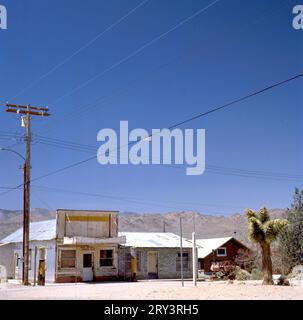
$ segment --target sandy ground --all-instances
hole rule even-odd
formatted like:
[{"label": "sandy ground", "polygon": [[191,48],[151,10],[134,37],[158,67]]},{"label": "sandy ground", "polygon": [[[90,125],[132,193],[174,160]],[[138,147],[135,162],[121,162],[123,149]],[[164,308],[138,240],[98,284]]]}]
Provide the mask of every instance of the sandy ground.
[{"label": "sandy ground", "polygon": [[282,299],[293,300],[298,299],[303,300],[303,283],[298,283],[288,287],[274,286],[262,286],[260,281],[235,282],[232,284],[225,282],[198,282],[197,287],[193,287],[191,282],[186,281],[183,288],[180,281],[169,281],[153,280],[151,281],[142,281],[135,283],[120,282],[104,283],[96,283],[86,284],[82,283],[76,284],[48,284],[44,287],[23,287],[18,284],[14,284],[10,283],[4,286],[0,286],[0,299],[5,300],[9,299],[18,300],[29,299],[34,300],[65,299],[63,300],[85,299],[98,300],[96,299],[109,300],[138,300],[173,299],[180,300],[184,299],[195,300],[204,300],[208,299],[217,300],[225,299],[230,300],[250,300],[254,299],[269,300]]}]

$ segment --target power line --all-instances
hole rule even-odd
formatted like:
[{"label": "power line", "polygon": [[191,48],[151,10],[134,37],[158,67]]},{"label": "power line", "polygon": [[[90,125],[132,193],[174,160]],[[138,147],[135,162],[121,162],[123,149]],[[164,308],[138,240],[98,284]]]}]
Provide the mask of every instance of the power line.
[{"label": "power line", "polygon": [[240,102],[247,100],[252,97],[256,96],[260,94],[275,88],[292,81],[297,79],[303,76],[303,73],[299,74],[287,79],[264,88],[255,92],[249,94],[241,98],[233,100],[233,101],[227,103],[203,113],[201,113],[195,116],[175,124],[171,125],[168,129],[172,129],[183,125],[189,122],[193,121],[202,117],[218,111],[231,106],[239,103]]},{"label": "power line", "polygon": [[[186,120],[179,122],[170,126],[169,129],[172,129],[194,120],[195,120],[210,114],[221,110],[249,99],[253,97],[282,85],[298,79],[303,76],[303,73],[300,73],[300,74],[266,87],[262,89],[244,96],[244,97],[237,99],[236,99],[221,106],[211,109],[208,111],[199,114]],[[58,173],[85,163],[97,158],[95,156],[75,163],[60,169],[41,176],[37,178],[36,179],[36,180],[44,178],[54,174]],[[128,146],[135,143],[132,142],[128,144]],[[121,147],[117,148],[120,149]]]},{"label": "power line", "polygon": [[[34,135],[38,137],[38,138],[34,140],[38,143],[45,143],[46,145],[50,145],[56,147],[60,147],[68,149],[77,150],[73,148],[79,148],[79,151],[82,151],[94,154],[99,146],[95,146],[84,144],[54,138],[50,138],[39,135]],[[239,173],[244,173],[260,175],[271,176],[276,176],[288,178],[303,178],[303,175],[284,173],[273,172],[267,171],[261,171],[244,169],[234,168],[228,168],[226,167],[209,165],[208,168],[215,170],[228,170],[232,172]]]},{"label": "power line", "polygon": [[[65,193],[85,196],[105,198],[115,200],[137,204],[151,206],[165,207],[170,209],[174,209],[184,211],[195,211],[195,210],[187,208],[182,207],[182,208],[174,206],[168,206],[168,205],[161,202],[155,200],[147,201],[143,199],[138,199],[121,197],[97,193],[92,193],[75,191],[58,188],[41,186],[33,186],[36,190],[37,193],[37,191],[46,192]],[[221,212],[219,212],[207,212],[210,214],[225,214]]]},{"label": "power line", "polygon": [[5,190],[12,190],[15,188],[11,187],[0,187],[0,189]]},{"label": "power line", "polygon": [[[202,117],[221,110],[231,106],[239,103],[253,97],[282,85],[295,80],[303,76],[303,73],[300,73],[300,74],[274,84],[257,91],[244,96],[244,97],[239,98],[225,104],[221,106],[211,109],[207,112],[201,113],[195,116],[185,120],[172,125],[167,129],[172,129],[181,126],[186,123],[193,121]],[[68,166],[37,178],[35,179],[37,180],[66,170],[77,166],[90,161],[96,158],[96,156],[83,160]],[[134,142],[130,142],[129,144],[125,145],[126,146],[130,146],[130,145],[134,144]],[[142,138],[141,140],[140,140],[136,142],[135,143],[137,143],[143,140]],[[120,149],[124,146],[118,148],[119,149]]]},{"label": "power line", "polygon": [[61,96],[51,103],[52,105],[56,104],[64,98],[65,98],[85,87],[89,84],[122,64],[126,62],[153,44],[165,37],[169,34],[182,26],[197,16],[201,14],[221,0],[216,0],[208,5],[197,11],[193,14],[183,20],[167,31],[161,34],[145,44],[128,55],[115,63],[101,72],[92,77],[65,94]]},{"label": "power line", "polygon": [[105,34],[121,23],[133,13],[149,1],[150,0],[145,0],[140,3],[140,4],[136,6],[132,9],[126,14],[109,26],[104,30],[81,47],[73,53],[64,59],[59,63],[47,72],[32,82],[18,93],[9,99],[11,100],[16,98],[29,89],[33,87],[41,81],[50,75],[69,61],[81,52],[90,46],[103,36]]},{"label": "power line", "polygon": [[[262,89],[249,94],[218,107],[211,109],[207,112],[201,113],[195,116],[185,120],[172,125],[167,129],[171,129],[181,126],[186,123],[193,121],[202,117],[221,110],[249,99],[260,94],[295,80],[303,77],[303,73],[300,74],[266,87]],[[53,175],[75,167],[88,162],[92,160],[96,159],[96,156],[91,157],[64,167],[60,169],[56,170],[44,175],[42,175],[30,181],[36,181]],[[131,142],[126,145],[119,147],[114,150],[118,150],[124,147],[133,145],[145,139],[141,139],[135,142]],[[145,138],[152,137],[152,135]]]},{"label": "power line", "polygon": [[10,193],[12,191],[18,190],[19,189],[25,185],[23,184],[19,184],[21,185],[17,185],[16,187],[13,187],[8,190],[1,193],[0,192],[0,196]]},{"label": "power line", "polygon": [[[117,95],[121,96],[125,96],[126,94],[130,94],[129,81],[127,87],[123,91],[123,87],[114,91],[114,92],[109,95],[105,96],[103,95],[95,100],[95,102],[81,106],[75,112],[74,108],[72,113],[68,112],[58,121],[63,121],[67,119],[73,119],[78,118],[82,114],[89,109],[91,109],[106,105],[113,104],[113,100]],[[187,63],[191,62],[193,60],[191,56],[185,58],[185,54],[181,53],[176,56],[172,59],[167,62],[160,65],[148,72],[147,76],[159,70],[168,66],[175,60],[179,60],[180,58],[184,58],[184,61]],[[191,55],[192,53],[195,55],[200,54],[200,47],[203,48],[203,52],[205,51],[205,47],[199,40],[198,46],[196,45],[192,46],[191,49],[186,52],[186,55]],[[243,27],[251,24],[251,20],[249,23],[242,24],[238,24],[234,25],[236,31],[241,30],[243,31]],[[264,11],[266,17],[268,13],[273,14],[274,12],[271,7],[270,10],[262,11],[262,17],[264,17]],[[142,83],[141,75],[135,79],[130,82],[134,83],[141,79]],[[44,133],[49,132],[51,130],[50,128],[42,132]],[[280,9],[282,7],[277,7]]]},{"label": "power line", "polygon": [[[254,178],[274,180],[283,181],[294,181],[303,182],[303,175],[299,175],[280,173],[275,172],[257,171],[253,171],[244,169],[240,169],[207,165],[206,168],[206,173],[216,174],[220,174],[234,176]],[[63,149],[82,152],[93,154],[96,154],[97,147],[91,147],[91,149],[85,149],[79,148],[72,146],[68,146],[64,144],[50,142],[50,143],[38,140],[37,139],[36,143]],[[184,168],[181,166],[169,165],[164,165],[173,168],[182,169]],[[163,166],[164,164],[159,164]]]}]

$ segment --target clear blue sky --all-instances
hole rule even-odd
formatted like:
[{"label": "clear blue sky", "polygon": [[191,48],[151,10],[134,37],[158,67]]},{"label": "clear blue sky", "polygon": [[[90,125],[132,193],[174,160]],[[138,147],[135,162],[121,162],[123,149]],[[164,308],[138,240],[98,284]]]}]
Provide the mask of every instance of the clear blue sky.
[{"label": "clear blue sky", "polygon": [[[303,30],[292,29],[292,7],[301,1],[222,0],[126,61],[76,91],[72,91],[177,24],[213,1],[207,0],[149,0],[125,19],[63,65],[24,91],[22,91],[142,2],[142,0],[90,0],[86,1],[66,0],[24,1],[0,0],[8,9],[8,30],[0,30],[0,99],[2,104],[8,100],[12,103],[49,106],[52,116],[46,119],[35,119],[32,126],[33,132],[41,135],[98,147],[96,133],[103,128],[118,128],[120,120],[128,120],[131,128],[162,128],[271,84],[288,78],[303,71]],[[231,175],[225,169],[218,174],[208,169],[203,176],[186,176],[185,171],[163,166],[101,166],[95,160],[35,182],[33,182],[31,207],[90,209],[112,209],[141,212],[163,212],[181,210],[197,210],[204,213],[221,214],[242,213],[246,207],[258,208],[263,205],[273,208],[289,206],[295,186],[302,188],[302,181],[290,181],[274,179],[264,179]],[[187,124],[184,128],[206,128],[206,166],[302,175],[302,118],[303,78],[234,106]],[[90,157],[92,154],[35,143],[32,150],[32,179]],[[22,182],[22,171],[18,169],[22,161],[12,154],[0,152],[0,187],[14,187]],[[20,134],[24,133],[17,116],[4,112],[0,112],[0,130]],[[0,208],[22,209],[22,189],[0,196]],[[104,195],[106,197],[95,197],[37,188],[37,186]],[[0,147],[10,146],[15,143],[0,133]],[[24,154],[25,144],[18,144],[14,149]],[[98,100],[97,104],[83,112],[78,110]]]}]

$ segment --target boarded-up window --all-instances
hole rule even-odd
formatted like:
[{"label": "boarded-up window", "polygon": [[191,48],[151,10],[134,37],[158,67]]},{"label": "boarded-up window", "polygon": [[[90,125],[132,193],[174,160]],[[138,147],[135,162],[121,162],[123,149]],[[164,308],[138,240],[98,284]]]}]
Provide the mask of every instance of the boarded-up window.
[{"label": "boarded-up window", "polygon": [[61,253],[61,268],[75,268],[76,262],[76,250],[62,250]]},{"label": "boarded-up window", "polygon": [[113,250],[100,250],[100,267],[105,266],[113,266]]},{"label": "boarded-up window", "polygon": [[[183,271],[188,271],[189,269],[189,254],[187,253],[182,253],[183,261]],[[179,253],[177,254],[176,263],[176,271],[181,271],[181,253]]]}]

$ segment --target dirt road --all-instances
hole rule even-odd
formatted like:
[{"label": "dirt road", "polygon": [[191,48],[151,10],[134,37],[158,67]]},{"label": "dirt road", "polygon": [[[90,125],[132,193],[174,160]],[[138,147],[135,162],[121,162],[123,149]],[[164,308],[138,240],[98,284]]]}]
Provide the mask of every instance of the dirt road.
[{"label": "dirt road", "polygon": [[13,299],[21,300],[26,299],[42,300],[57,299],[71,300],[78,299],[126,300],[139,299],[147,299],[151,300],[158,299],[175,299],[179,300],[186,299],[196,299],[200,300],[209,299],[226,299],[230,300],[253,299],[267,299],[271,300],[278,299],[298,299],[303,300],[303,285],[296,285],[287,287],[275,286],[262,286],[259,281],[236,282],[232,284],[225,282],[199,282],[197,287],[193,287],[191,282],[185,282],[184,288],[179,281],[165,281],[156,280],[152,281],[142,281],[135,283],[120,282],[83,284],[49,284],[44,287],[22,287],[21,285],[9,284],[0,288],[0,300]]}]

